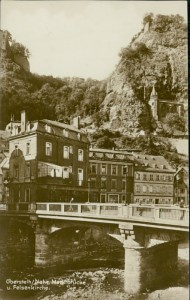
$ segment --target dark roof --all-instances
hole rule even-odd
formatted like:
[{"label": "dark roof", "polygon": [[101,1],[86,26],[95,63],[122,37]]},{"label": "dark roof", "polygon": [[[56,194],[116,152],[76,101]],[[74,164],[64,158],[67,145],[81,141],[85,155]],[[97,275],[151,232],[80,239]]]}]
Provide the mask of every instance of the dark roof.
[{"label": "dark roof", "polygon": [[80,130],[73,126],[68,124],[63,123],[56,121],[54,121],[46,119],[42,119],[41,121],[40,119],[40,122],[44,122],[46,124],[52,125],[57,127],[65,129],[70,129],[68,130],[74,131],[80,133],[82,133],[81,130]]},{"label": "dark roof", "polygon": [[162,156],[157,156],[142,154],[133,154],[134,159],[134,163],[138,165],[136,166],[145,170],[149,171],[170,172],[175,172],[175,171],[169,164],[166,159]]}]

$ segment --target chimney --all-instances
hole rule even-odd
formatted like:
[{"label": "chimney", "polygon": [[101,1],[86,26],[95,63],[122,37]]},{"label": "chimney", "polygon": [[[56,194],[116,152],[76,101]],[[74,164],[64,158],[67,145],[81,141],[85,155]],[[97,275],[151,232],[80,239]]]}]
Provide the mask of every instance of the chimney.
[{"label": "chimney", "polygon": [[76,116],[78,117],[73,118],[73,122],[72,122],[74,127],[78,129],[80,129],[80,116]]},{"label": "chimney", "polygon": [[26,128],[27,118],[25,110],[21,111],[21,133],[22,133],[26,131]]}]

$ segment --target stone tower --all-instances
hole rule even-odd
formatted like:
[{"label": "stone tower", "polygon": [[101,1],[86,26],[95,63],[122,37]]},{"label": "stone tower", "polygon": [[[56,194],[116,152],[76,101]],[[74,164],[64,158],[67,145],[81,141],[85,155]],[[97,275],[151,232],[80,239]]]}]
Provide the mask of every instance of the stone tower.
[{"label": "stone tower", "polygon": [[156,121],[157,119],[158,121],[158,97],[157,93],[155,89],[155,85],[153,85],[153,87],[150,97],[149,102],[150,108],[151,106],[152,115]]}]

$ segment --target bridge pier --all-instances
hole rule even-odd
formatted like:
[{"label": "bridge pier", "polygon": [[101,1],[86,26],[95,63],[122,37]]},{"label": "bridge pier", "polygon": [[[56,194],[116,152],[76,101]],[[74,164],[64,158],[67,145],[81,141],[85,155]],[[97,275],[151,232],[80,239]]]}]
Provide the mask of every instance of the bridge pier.
[{"label": "bridge pier", "polygon": [[125,291],[130,294],[134,294],[140,292],[142,287],[141,273],[142,265],[142,251],[145,247],[140,246],[140,244],[136,242],[129,236],[124,242],[125,254],[125,268],[124,279],[125,277],[124,287]]},{"label": "bridge pier", "polygon": [[48,242],[49,234],[49,233],[38,227],[37,226],[35,233],[35,265],[38,266],[46,266],[50,264],[49,246]]},{"label": "bridge pier", "polygon": [[[126,230],[125,233],[125,239],[123,245],[125,249],[125,257],[124,288],[126,292],[130,294],[134,294],[153,289],[158,289],[171,282],[177,265],[178,257],[178,241],[161,241],[159,240],[155,241],[155,244],[150,244],[149,248],[143,241],[142,235],[139,240],[139,232],[137,235],[139,241],[135,240],[134,231]],[[121,231],[124,236],[124,230],[122,229]]]}]

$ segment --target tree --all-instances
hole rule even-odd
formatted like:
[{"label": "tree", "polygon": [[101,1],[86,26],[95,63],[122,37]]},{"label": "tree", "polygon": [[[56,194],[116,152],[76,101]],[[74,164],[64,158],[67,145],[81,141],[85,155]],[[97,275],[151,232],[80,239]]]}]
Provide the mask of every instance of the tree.
[{"label": "tree", "polygon": [[99,148],[103,148],[110,149],[115,148],[116,145],[114,141],[108,137],[106,136],[99,138],[96,143],[96,146]]},{"label": "tree", "polygon": [[154,17],[153,13],[149,13],[145,14],[145,15],[143,19],[143,25],[146,25],[144,24],[149,23],[151,25],[153,21],[153,17]]},{"label": "tree", "polygon": [[13,39],[11,47],[12,53],[17,55],[26,56],[28,58],[30,57],[30,53],[28,49],[20,43],[18,43],[14,40]]},{"label": "tree", "polygon": [[164,125],[165,123],[165,128],[167,132],[167,129],[170,130],[172,129],[177,130],[184,132],[185,132],[186,124],[185,118],[184,117],[180,117],[177,113],[168,113],[166,117],[163,120]]}]

